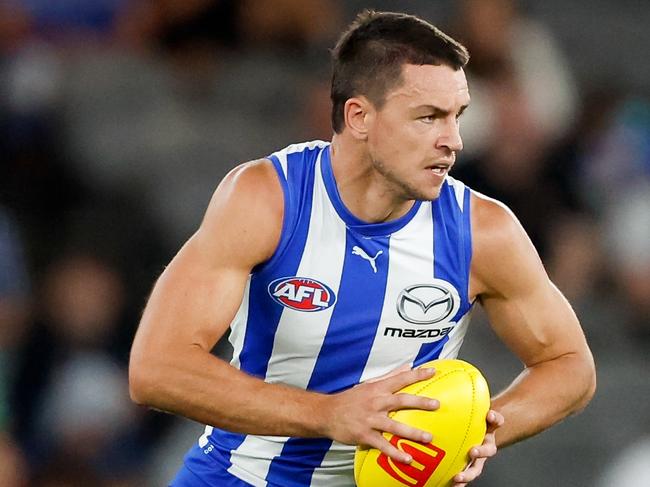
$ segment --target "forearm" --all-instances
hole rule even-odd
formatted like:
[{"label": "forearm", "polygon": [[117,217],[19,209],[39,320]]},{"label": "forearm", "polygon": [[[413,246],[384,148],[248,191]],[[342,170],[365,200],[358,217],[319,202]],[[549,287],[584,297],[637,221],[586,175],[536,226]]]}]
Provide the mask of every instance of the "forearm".
[{"label": "forearm", "polygon": [[579,411],[585,407],[593,395],[595,388],[595,373],[591,356],[587,350],[584,354],[570,354],[526,368],[513,382],[508,388],[493,398],[492,408],[504,415],[505,423],[496,433],[497,445],[501,447],[517,442],[541,432],[571,414]]},{"label": "forearm", "polygon": [[137,402],[161,410],[186,417],[201,423],[247,434],[313,437],[324,435],[324,426],[321,421],[326,396],[279,384],[270,384],[239,371],[222,360],[197,347],[191,347],[180,355],[176,350],[174,360],[131,358],[130,375],[131,396]]}]

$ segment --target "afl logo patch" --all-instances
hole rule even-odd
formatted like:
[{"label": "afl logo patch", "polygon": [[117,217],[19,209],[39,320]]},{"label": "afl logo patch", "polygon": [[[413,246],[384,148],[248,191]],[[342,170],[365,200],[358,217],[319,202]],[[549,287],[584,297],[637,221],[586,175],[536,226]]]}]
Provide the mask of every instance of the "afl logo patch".
[{"label": "afl logo patch", "polygon": [[397,302],[397,310],[400,317],[406,321],[418,325],[431,325],[452,319],[460,307],[460,299],[456,290],[451,284],[443,280],[437,279],[432,283],[411,285],[400,291]]},{"label": "afl logo patch", "polygon": [[336,302],[336,297],[333,291],[326,285],[314,279],[300,277],[295,276],[277,279],[271,282],[268,287],[269,294],[275,301],[284,306],[297,311],[310,312],[320,311],[331,307]]}]

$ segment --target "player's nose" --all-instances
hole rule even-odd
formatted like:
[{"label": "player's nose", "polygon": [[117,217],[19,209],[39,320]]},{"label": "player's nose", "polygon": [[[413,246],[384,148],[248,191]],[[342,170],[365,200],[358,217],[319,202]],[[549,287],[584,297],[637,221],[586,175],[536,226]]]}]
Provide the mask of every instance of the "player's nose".
[{"label": "player's nose", "polygon": [[439,135],[437,143],[438,148],[446,148],[453,152],[460,152],[463,148],[463,144],[459,128],[458,120],[454,117],[450,117],[446,121]]}]

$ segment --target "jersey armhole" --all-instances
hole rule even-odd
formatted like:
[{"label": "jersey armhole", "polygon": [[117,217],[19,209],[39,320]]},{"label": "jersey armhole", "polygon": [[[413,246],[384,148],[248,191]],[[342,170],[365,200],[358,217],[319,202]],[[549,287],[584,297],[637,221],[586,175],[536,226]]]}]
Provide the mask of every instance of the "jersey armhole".
[{"label": "jersey armhole", "polygon": [[462,233],[461,237],[463,241],[463,262],[465,275],[467,276],[467,301],[472,308],[474,304],[478,298],[475,297],[473,301],[469,301],[470,294],[471,270],[471,266],[473,255],[472,239],[471,216],[471,206],[472,190],[465,185],[463,197],[463,209],[462,216],[463,222],[461,231]]},{"label": "jersey armhole", "polygon": [[275,155],[271,155],[266,158],[271,161],[275,170],[283,192],[284,207],[283,210],[283,219],[280,239],[274,252],[268,260],[259,264],[253,268],[252,273],[257,273],[273,267],[277,261],[281,258],[289,243],[293,227],[295,226],[295,218],[296,216],[292,202],[291,194],[286,175],[280,162]]}]

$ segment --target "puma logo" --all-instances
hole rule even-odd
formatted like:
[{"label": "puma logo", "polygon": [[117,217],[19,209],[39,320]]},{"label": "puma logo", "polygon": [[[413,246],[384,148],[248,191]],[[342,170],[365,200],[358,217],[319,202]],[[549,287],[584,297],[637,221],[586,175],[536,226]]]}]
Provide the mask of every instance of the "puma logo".
[{"label": "puma logo", "polygon": [[383,252],[382,250],[379,250],[374,257],[370,257],[363,249],[358,246],[354,246],[352,250],[352,254],[360,256],[362,259],[367,260],[370,264],[372,268],[374,273],[377,273],[377,269],[375,261]]}]

